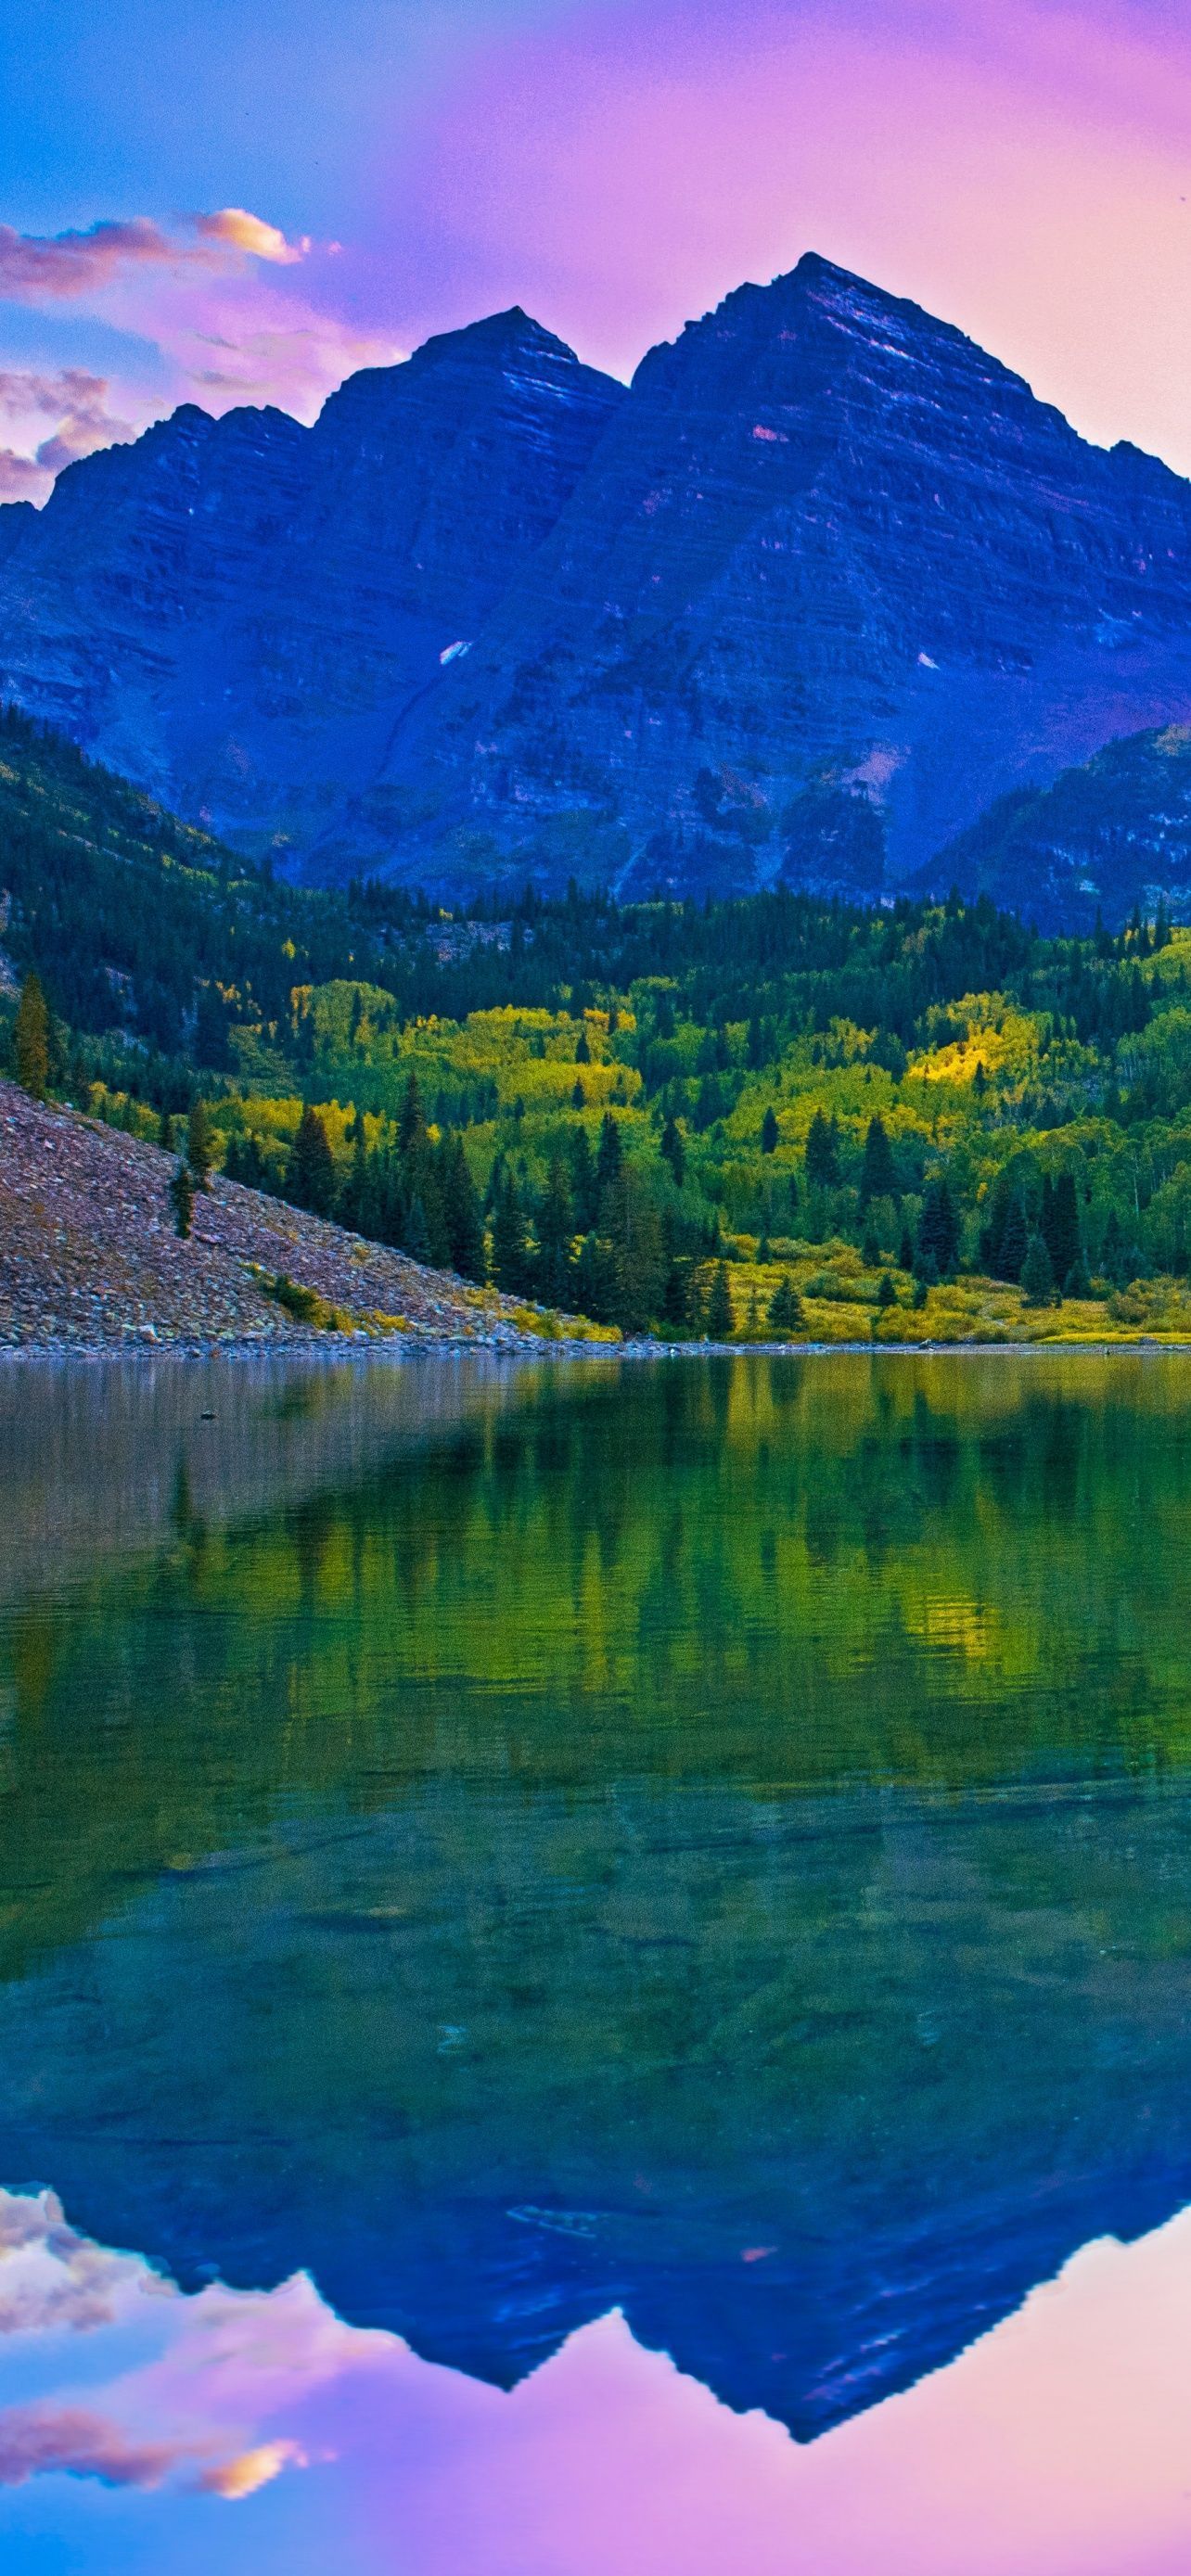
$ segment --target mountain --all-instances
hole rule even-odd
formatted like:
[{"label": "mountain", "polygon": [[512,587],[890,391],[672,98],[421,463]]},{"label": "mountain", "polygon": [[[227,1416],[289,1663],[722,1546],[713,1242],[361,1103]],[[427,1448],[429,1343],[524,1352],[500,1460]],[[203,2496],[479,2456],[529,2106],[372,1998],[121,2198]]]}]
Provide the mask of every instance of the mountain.
[{"label": "mountain", "polygon": [[313,431],[275,410],[236,410],[218,422],[188,405],[132,446],[113,448],[61,476],[43,513],[22,512],[14,538],[5,539],[10,510],[0,510],[0,689],[193,818],[251,851],[303,849],[383,761],[395,718],[441,672],[441,655],[480,630],[517,568],[553,525],[623,388],[590,370],[518,310],[429,342],[404,366],[360,372],[327,402]]},{"label": "mountain", "polygon": [[1092,927],[1098,913],[1113,927],[1135,906],[1149,918],[1162,902],[1174,918],[1191,918],[1191,726],[1173,724],[1112,743],[1089,762],[1063,772],[1051,789],[1010,791],[942,852],[927,872],[934,885],[956,886],[971,899],[988,892],[997,903],[1028,914],[1043,929]]},{"label": "mountain", "polygon": [[1129,445],[1098,450],[957,330],[810,254],[767,288],[747,284],[644,360],[626,394],[516,310],[429,343],[404,365],[351,378],[308,432],[274,411],[232,413],[219,423],[188,407],[135,443],[70,467],[42,513],[0,511],[0,687],[246,850],[276,849],[324,882],[368,868],[450,893],[500,876],[583,877],[629,892],[742,888],[780,881],[870,898],[912,880],[1006,791],[1043,786],[1117,736],[1191,719],[1191,486]]}]

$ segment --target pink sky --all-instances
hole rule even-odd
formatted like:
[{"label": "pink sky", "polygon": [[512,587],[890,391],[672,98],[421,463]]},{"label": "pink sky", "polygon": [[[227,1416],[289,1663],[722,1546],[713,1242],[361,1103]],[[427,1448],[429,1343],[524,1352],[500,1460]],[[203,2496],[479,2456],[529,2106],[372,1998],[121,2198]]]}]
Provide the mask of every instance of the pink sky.
[{"label": "pink sky", "polygon": [[0,2194],[0,2419],[0,2538],[13,2576],[67,2544],[93,2576],[218,2567],[222,2576],[283,2564],[292,2576],[454,2576],[762,2576],[1150,2576],[1184,2576],[1191,2559],[1187,2392],[1191,2384],[1191,2212],[1130,2247],[1099,2241],[956,2362],[805,2447],[762,2414],[735,2415],[662,2356],[642,2350],[617,2314],[584,2329],[510,2394],[417,2359],[398,2338],[341,2324],[302,2276],[268,2294],[212,2288],[185,2298],[133,2256],[110,2254],[69,2230],[52,2198]]},{"label": "pink sky", "polygon": [[[40,216],[0,234],[0,435],[11,490],[41,497],[51,462],[191,397],[219,410],[239,399],[275,399],[308,419],[344,372],[404,352],[429,333],[518,300],[595,362],[627,376],[645,348],[748,276],[767,280],[811,246],[962,325],[1100,441],[1127,435],[1191,472],[1191,14],[1175,0],[672,0],[425,0],[346,0],[338,38],[309,0],[292,0],[292,44],[279,55],[274,0],[253,0],[240,12],[233,58],[227,10],[213,11],[200,61],[182,0],[115,0],[109,46],[63,54],[54,125],[79,131],[49,212],[41,165],[55,160],[29,106],[25,200]],[[46,420],[44,386],[70,370],[103,382],[81,419]],[[174,103],[190,84],[205,120],[202,151]],[[143,54],[160,89],[161,116],[147,116]],[[47,0],[63,32],[81,0]],[[135,135],[125,117],[125,88],[141,109]]]}]

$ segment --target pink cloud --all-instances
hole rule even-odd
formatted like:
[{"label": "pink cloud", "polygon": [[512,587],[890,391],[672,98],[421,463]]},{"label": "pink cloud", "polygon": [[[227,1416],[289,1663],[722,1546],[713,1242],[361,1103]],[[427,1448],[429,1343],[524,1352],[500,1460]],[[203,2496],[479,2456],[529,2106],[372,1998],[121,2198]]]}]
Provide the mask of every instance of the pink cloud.
[{"label": "pink cloud", "polygon": [[299,262],[312,246],[307,238],[291,243],[278,228],[244,209],[228,208],[186,218],[186,227],[198,240],[180,241],[149,219],[99,220],[85,230],[70,229],[53,236],[24,235],[0,224],[0,294],[28,301],[92,298],[120,280],[147,268],[181,270],[196,266],[208,268],[247,256],[278,265]]},{"label": "pink cloud", "polygon": [[184,2462],[193,2462],[194,2445],[132,2436],[104,2415],[78,2406],[10,2409],[0,2416],[0,2485],[18,2486],[34,2476],[56,2472],[77,2477],[92,2477],[112,2486],[156,2488]]},{"label": "pink cloud", "polygon": [[0,502],[23,500],[38,502],[45,499],[51,480],[33,458],[21,454],[9,447],[0,447]]}]

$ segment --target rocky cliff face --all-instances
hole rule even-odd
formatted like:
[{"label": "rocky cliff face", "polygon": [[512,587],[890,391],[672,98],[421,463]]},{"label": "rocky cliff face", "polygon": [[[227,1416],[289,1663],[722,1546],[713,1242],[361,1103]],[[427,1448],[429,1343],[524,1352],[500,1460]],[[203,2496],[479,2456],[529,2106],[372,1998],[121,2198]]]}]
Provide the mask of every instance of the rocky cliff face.
[{"label": "rocky cliff face", "polygon": [[235,413],[218,425],[186,410],[136,445],[69,469],[45,511],[0,543],[0,685],[222,832],[257,850],[274,841],[314,876],[377,867],[453,890],[500,873],[597,874],[624,890],[791,881],[867,895],[907,881],[1007,788],[1048,781],[1117,735],[1191,718],[1191,487],[1135,449],[1096,450],[960,333],[812,256],[767,289],[747,286],[644,361],[626,397],[517,312],[429,344],[408,365],[351,379],[308,433],[274,413]]},{"label": "rocky cliff face", "polygon": [[131,447],[109,450],[62,475],[43,514],[26,511],[7,549],[0,542],[0,688],[142,783],[250,848],[304,851],[333,814],[349,835],[352,795],[382,764],[394,724],[413,697],[438,678],[453,647],[474,639],[516,571],[553,525],[623,389],[580,363],[518,310],[426,344],[405,366],[361,372],[333,396],[310,432],[276,411],[237,410],[217,423],[188,406]]}]

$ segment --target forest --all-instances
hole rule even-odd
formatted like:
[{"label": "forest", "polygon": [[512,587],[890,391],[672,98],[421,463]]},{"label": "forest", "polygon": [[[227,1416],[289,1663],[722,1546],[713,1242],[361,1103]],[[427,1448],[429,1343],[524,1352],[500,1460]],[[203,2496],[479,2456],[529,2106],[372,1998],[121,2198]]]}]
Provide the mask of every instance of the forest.
[{"label": "forest", "polygon": [[324,893],[242,860],[11,710],[0,715],[0,938],[8,968],[2,1041],[18,1074],[20,987],[45,994],[44,1089],[96,1115],[178,1147],[201,1183],[212,1166],[426,1260],[627,1331],[714,1338],[1011,1338],[1042,1333],[1170,1329],[1191,1293],[1191,934],[1158,911],[1119,930],[1050,938],[983,898],[854,907],[781,888],[728,902],[616,904],[578,887],[547,901],[528,883],[516,901],[454,913],[375,882]]}]

